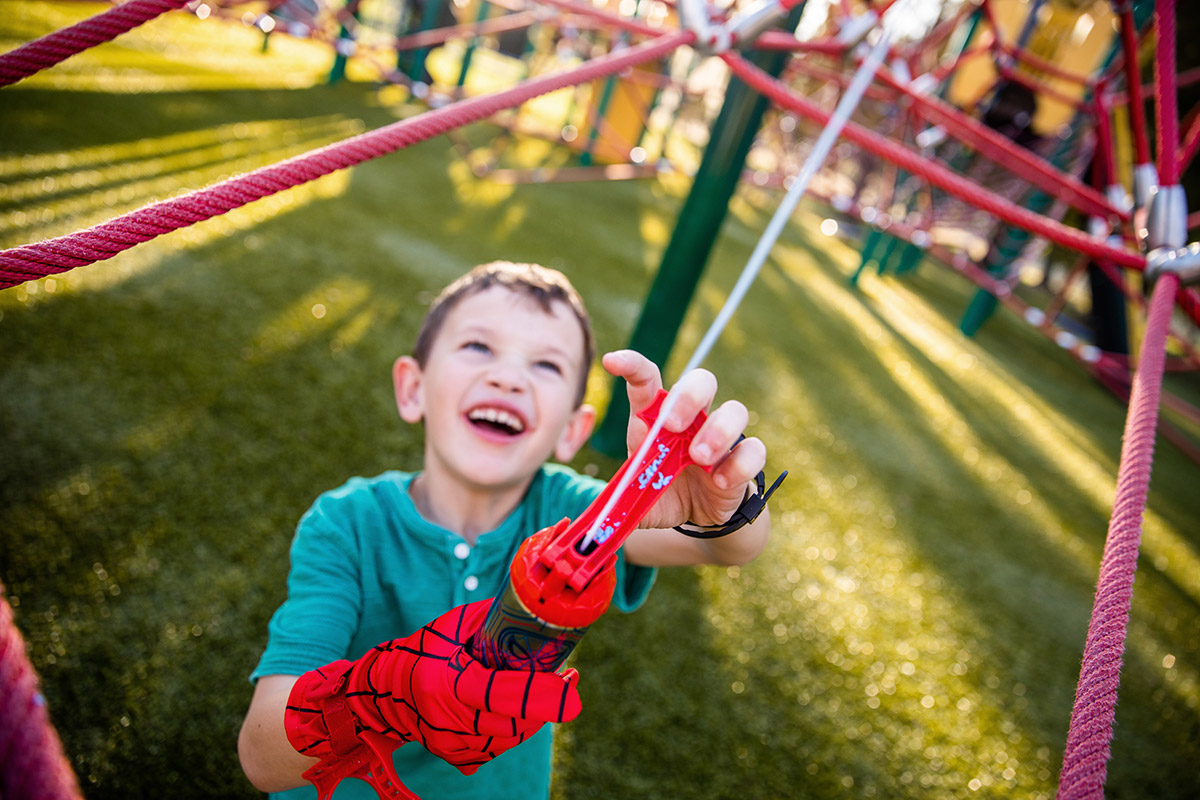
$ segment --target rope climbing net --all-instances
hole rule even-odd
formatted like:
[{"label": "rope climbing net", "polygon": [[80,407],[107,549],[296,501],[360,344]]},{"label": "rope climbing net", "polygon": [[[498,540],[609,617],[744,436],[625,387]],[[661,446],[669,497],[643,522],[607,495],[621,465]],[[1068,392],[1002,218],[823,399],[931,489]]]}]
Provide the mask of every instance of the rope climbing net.
[{"label": "rope climbing net", "polygon": [[[1145,4],[1121,0],[1111,9],[1119,32],[1090,74],[1073,73],[1030,45],[1038,2],[1016,34],[990,0],[959,4],[918,35],[880,44],[880,29],[897,0],[886,0],[855,16],[844,2],[809,36],[774,28],[795,0],[764,0],[717,10],[697,0],[648,4],[644,16],[618,14],[578,0],[505,1],[498,16],[410,33],[375,36],[375,46],[399,53],[545,24],[559,29],[607,31],[609,51],[562,71],[536,76],[493,94],[468,97],[459,85],[455,100],[396,123],[120,216],[85,230],[0,251],[0,289],[92,264],[154,238],[511,109],[548,92],[626,73],[637,65],[657,62],[685,46],[722,59],[730,73],[771,100],[787,127],[774,132],[777,153],[806,151],[797,121],[828,131],[799,188],[963,274],[1063,347],[1111,388],[1130,387],[1128,416],[1114,502],[1066,745],[1058,793],[1062,799],[1102,798],[1134,578],[1166,369],[1197,369],[1195,324],[1200,321],[1200,247],[1186,245],[1191,220],[1179,178],[1200,148],[1200,114],[1192,114],[1181,136],[1177,86],[1200,76],[1176,75],[1174,0],[1157,0],[1150,20]],[[75,797],[79,793],[48,720],[8,604],[0,602],[0,677],[6,696],[0,751],[3,796]],[[0,55],[0,86],[12,84],[172,10],[185,8],[200,16],[231,10],[192,0],[131,0],[90,19]],[[1128,355],[1103,350],[1075,334],[1062,314],[1067,293],[1087,265],[1095,265],[1146,318],[1133,378]],[[264,31],[326,40],[342,57],[365,52],[366,30],[354,4],[337,8],[286,0],[248,21]],[[1079,260],[1044,309],[1018,296],[1015,257],[1047,243],[1077,254]],[[1030,109],[1000,114],[1011,97],[1042,98],[1067,109],[1069,135],[1030,143]],[[978,60],[993,64],[995,78],[979,99],[986,112],[977,118],[951,99],[955,77]],[[1139,41],[1155,38],[1155,124],[1159,155],[1153,163],[1138,60]],[[988,255],[979,259],[947,243],[943,234],[965,210],[983,218]],[[754,51],[787,51],[793,56],[780,78],[767,74],[744,55]],[[1117,160],[1118,119],[1126,120],[1134,162],[1128,188]],[[859,158],[842,158],[813,178],[838,132]],[[844,163],[869,163],[885,178],[868,187],[865,169],[847,190]],[[375,57],[381,78],[413,87],[423,82]],[[796,175],[751,173],[753,183],[795,185]],[[1146,303],[1133,278],[1154,284]],[[986,186],[971,165],[990,164]],[[1196,419],[1200,414],[1176,399],[1172,406]],[[998,173],[1018,189],[1004,191]]]}]

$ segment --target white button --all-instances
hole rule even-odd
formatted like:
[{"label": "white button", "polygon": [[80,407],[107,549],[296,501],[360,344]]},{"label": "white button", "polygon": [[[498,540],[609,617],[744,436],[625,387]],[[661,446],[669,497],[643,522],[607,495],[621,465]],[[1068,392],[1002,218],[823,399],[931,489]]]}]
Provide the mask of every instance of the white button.
[{"label": "white button", "polygon": [[473,591],[477,589],[479,584],[479,581],[477,577],[472,575],[467,577],[464,582],[464,586],[467,591]]},{"label": "white button", "polygon": [[460,542],[455,545],[453,552],[458,559],[465,559],[470,555],[471,549],[467,543],[463,542]]}]

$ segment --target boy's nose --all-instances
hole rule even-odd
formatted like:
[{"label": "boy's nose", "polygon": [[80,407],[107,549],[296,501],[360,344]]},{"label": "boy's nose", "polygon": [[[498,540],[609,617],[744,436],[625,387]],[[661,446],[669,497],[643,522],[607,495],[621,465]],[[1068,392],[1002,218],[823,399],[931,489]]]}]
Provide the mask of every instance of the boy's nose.
[{"label": "boy's nose", "polygon": [[524,374],[521,370],[509,365],[496,365],[487,375],[488,384],[504,392],[523,392],[527,385]]}]

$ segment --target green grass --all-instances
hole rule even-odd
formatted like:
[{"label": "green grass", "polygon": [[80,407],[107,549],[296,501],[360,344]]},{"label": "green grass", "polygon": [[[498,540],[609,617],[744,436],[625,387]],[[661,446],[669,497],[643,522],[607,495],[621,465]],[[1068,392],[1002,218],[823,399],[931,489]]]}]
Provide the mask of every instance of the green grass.
[{"label": "green grass", "polygon": [[[767,553],[747,568],[667,570],[639,613],[602,619],[579,647],[585,714],[560,730],[554,798],[883,798],[1050,797],[1054,792],[1115,479],[1124,410],[1062,353],[1005,312],[968,341],[955,328],[973,289],[930,265],[903,281],[866,274],[856,292],[846,282],[857,262],[854,244],[819,235],[815,210],[801,211],[708,363],[728,395],[746,401],[775,470],[792,470],[773,505],[774,535]],[[291,528],[314,496],[353,475],[418,465],[420,436],[395,418],[388,366],[408,348],[430,295],[471,264],[496,258],[535,260],[566,270],[589,302],[602,348],[625,342],[687,188],[677,181],[501,187],[475,181],[438,139],[55,278],[0,293],[0,571],[65,746],[89,797],[253,797],[233,750],[268,617],[283,597]],[[171,16],[0,95],[0,247],[65,232],[411,113],[368,85],[319,86],[323,55],[300,47],[259,54],[257,38],[218,24]],[[1146,523],[1108,784],[1108,798],[1193,798],[1200,795],[1200,636],[1200,467],[1160,442]],[[676,350],[678,370],[723,300],[774,206],[774,199],[751,192],[737,198]],[[4,48],[92,12],[95,6],[8,3],[0,27]],[[588,450],[576,466],[612,470],[614,462]],[[590,398],[602,406],[608,384],[596,375]]]}]

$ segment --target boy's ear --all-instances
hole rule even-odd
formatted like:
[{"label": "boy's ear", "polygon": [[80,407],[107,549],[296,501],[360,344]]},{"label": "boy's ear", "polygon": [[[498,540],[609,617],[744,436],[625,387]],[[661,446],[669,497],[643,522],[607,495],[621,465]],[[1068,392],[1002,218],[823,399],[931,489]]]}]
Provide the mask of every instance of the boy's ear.
[{"label": "boy's ear", "polygon": [[400,356],[393,365],[393,378],[395,395],[400,417],[408,423],[415,424],[422,420],[424,411],[423,377],[421,368],[417,361],[410,356]]},{"label": "boy's ear", "polygon": [[572,413],[563,432],[555,446],[554,453],[556,459],[562,462],[569,462],[588,439],[593,430],[596,418],[596,411],[591,405],[583,404]]}]

